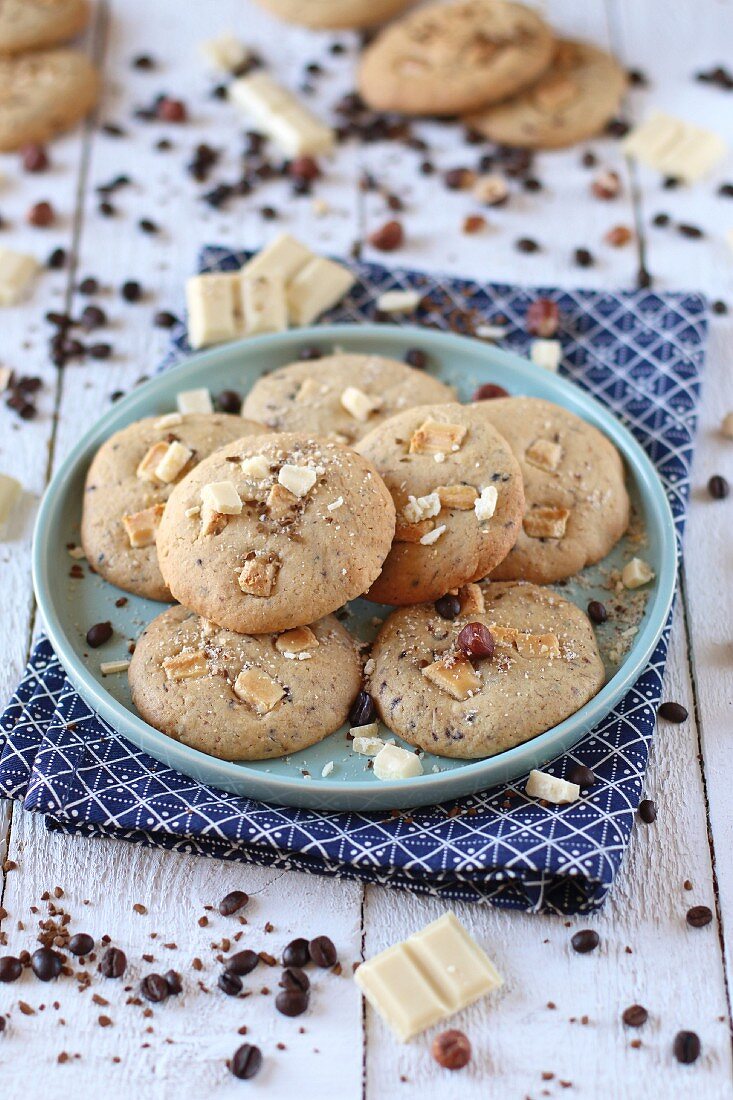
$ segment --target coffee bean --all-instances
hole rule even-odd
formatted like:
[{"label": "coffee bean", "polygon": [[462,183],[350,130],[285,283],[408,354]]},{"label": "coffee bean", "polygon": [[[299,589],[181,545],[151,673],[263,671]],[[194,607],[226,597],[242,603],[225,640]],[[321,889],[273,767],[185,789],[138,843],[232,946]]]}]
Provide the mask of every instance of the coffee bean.
[{"label": "coffee bean", "polygon": [[47,260],[47,266],[49,269],[56,270],[62,269],[66,265],[67,259],[67,251],[63,248],[59,247],[52,251]]},{"label": "coffee bean", "polygon": [[427,354],[424,350],[414,347],[407,350],[404,357],[404,361],[415,369],[422,370],[426,369],[428,360]]},{"label": "coffee bean", "polygon": [[154,325],[159,328],[169,329],[178,324],[178,318],[172,313],[168,311],[158,311],[154,317]]},{"label": "coffee bean", "polygon": [[688,711],[683,705],[675,702],[663,702],[657,709],[658,716],[668,721],[679,724],[687,720],[688,716]]},{"label": "coffee bean", "polygon": [[229,996],[237,996],[241,993],[243,986],[241,979],[237,974],[229,970],[225,970],[218,976],[217,984],[220,990]]},{"label": "coffee bean", "polygon": [[686,915],[686,920],[688,925],[694,928],[702,928],[709,924],[712,920],[712,912],[708,906],[703,905],[699,905],[690,908]]},{"label": "coffee bean", "polygon": [[151,219],[143,218],[138,223],[140,230],[147,234],[155,234],[159,232],[159,227]]},{"label": "coffee bean", "polygon": [[727,303],[719,299],[712,302],[711,307],[712,312],[717,315],[726,315],[728,312],[728,308]]},{"label": "coffee bean", "polygon": [[106,313],[98,306],[94,305],[90,305],[85,307],[80,316],[80,323],[82,327],[87,332],[99,327],[106,325],[108,320]]},{"label": "coffee bean", "polygon": [[568,781],[576,784],[581,787],[589,787],[594,785],[597,781],[596,777],[592,770],[584,764],[578,763],[572,763],[568,769],[566,775]]},{"label": "coffee bean", "polygon": [[581,162],[583,167],[590,168],[597,166],[598,160],[597,156],[592,151],[586,151],[583,155]]},{"label": "coffee bean", "polygon": [[242,976],[248,974],[256,968],[260,961],[259,955],[255,952],[248,949],[244,949],[229,957],[224,964],[225,970],[233,974]]},{"label": "coffee bean", "polygon": [[49,167],[49,160],[44,146],[38,143],[30,143],[21,147],[20,153],[24,171],[31,173],[36,173],[44,171]]},{"label": "coffee bean", "polygon": [[302,968],[310,961],[310,957],[308,941],[303,938],[296,938],[289,943],[284,949],[282,955],[283,966],[290,967]]},{"label": "coffee bean", "polygon": [[463,627],[456,638],[456,645],[465,655],[480,658],[492,658],[494,651],[494,639],[490,631],[484,624],[477,622],[472,622]]},{"label": "coffee bean", "polygon": [[106,200],[99,203],[98,210],[99,214],[104,217],[114,217],[116,214],[116,209],[110,201]]},{"label": "coffee bean", "polygon": [[164,978],[168,988],[169,995],[179,995],[183,990],[181,978],[179,973],[171,969],[165,973]]},{"label": "coffee bean", "polygon": [[588,267],[592,266],[594,262],[594,258],[591,252],[586,248],[576,248],[574,252],[574,259],[577,265],[583,267]]},{"label": "coffee bean", "polygon": [[105,978],[119,978],[124,974],[127,964],[127,960],[124,952],[119,949],[114,947],[110,947],[105,952],[99,964],[99,969]]},{"label": "coffee bean", "polygon": [[688,224],[682,223],[677,226],[678,233],[683,236],[690,239],[699,239],[704,236],[704,232],[699,227]]},{"label": "coffee bean", "polygon": [[4,1016],[0,1016],[0,1034],[1,1034],[5,1031],[6,1025],[6,1020]]},{"label": "coffee bean", "polygon": [[638,270],[637,275],[637,285],[639,289],[649,289],[652,285],[653,279],[651,274],[645,267],[641,266]]},{"label": "coffee bean", "polygon": [[639,816],[643,823],[650,824],[656,820],[657,814],[657,810],[655,802],[649,799],[644,799],[639,803],[638,810]]},{"label": "coffee bean", "polygon": [[135,303],[141,299],[143,293],[142,288],[139,282],[132,280],[125,281],[121,288],[121,294],[124,300],[131,303]]},{"label": "coffee bean", "polygon": [[86,350],[88,356],[97,360],[104,360],[110,358],[113,349],[111,345],[107,343],[94,343],[96,344],[89,345]]},{"label": "coffee bean", "polygon": [[110,621],[95,624],[87,630],[86,638],[87,644],[92,648],[96,648],[104,644],[110,640],[113,634],[113,629]]},{"label": "coffee bean", "polygon": [[515,242],[515,246],[518,251],[529,254],[540,251],[540,246],[534,239],[528,238],[520,238]]},{"label": "coffee bean", "polygon": [[29,210],[26,217],[27,222],[32,226],[42,228],[46,228],[53,224],[55,217],[55,213],[51,204],[46,201],[35,203]]},{"label": "coffee bean", "polygon": [[0,983],[10,983],[15,981],[21,976],[23,968],[21,961],[17,958],[9,955],[0,957]]},{"label": "coffee bean", "polygon": [[587,610],[588,615],[593,623],[600,624],[606,621],[608,617],[607,610],[602,602],[594,600],[588,603]]},{"label": "coffee bean", "polygon": [[278,1011],[282,1014],[289,1017],[295,1017],[300,1015],[305,1012],[308,1007],[309,1001],[309,994],[300,990],[290,989],[284,989],[275,997],[275,1005]]},{"label": "coffee bean", "polygon": [[376,717],[376,708],[373,700],[370,694],[366,690],[361,690],[352,704],[348,715],[350,724],[353,727],[367,725],[373,722]]},{"label": "coffee bean", "polygon": [[310,981],[305,971],[298,967],[288,967],[283,972],[279,984],[282,988],[299,990],[305,992],[309,990],[310,986]]},{"label": "coffee bean", "polygon": [[509,396],[508,391],[501,386],[491,383],[486,383],[479,386],[474,392],[471,399],[474,402],[494,399]]},{"label": "coffee bean", "polygon": [[600,940],[598,933],[592,929],[585,929],[575,933],[571,939],[571,944],[574,951],[583,954],[591,952],[596,949],[599,944]]},{"label": "coffee bean", "polygon": [[637,1028],[642,1026],[648,1020],[648,1012],[644,1007],[638,1004],[634,1004],[625,1009],[622,1015],[623,1022],[626,1026]]},{"label": "coffee bean", "polygon": [[472,1051],[470,1041],[464,1033],[455,1029],[450,1029],[436,1036],[431,1047],[432,1056],[437,1063],[444,1068],[453,1071],[462,1069],[469,1063]]},{"label": "coffee bean", "polygon": [[31,965],[34,973],[38,979],[45,982],[57,979],[60,974],[63,963],[61,955],[49,948],[45,947],[41,947],[32,954],[31,961]]},{"label": "coffee bean", "polygon": [[673,1047],[673,1053],[678,1062],[685,1064],[692,1064],[697,1060],[701,1052],[701,1045],[700,1040],[697,1034],[691,1031],[683,1031],[677,1033],[674,1040]]},{"label": "coffee bean", "polygon": [[260,1071],[262,1064],[262,1055],[260,1049],[256,1046],[245,1043],[235,1051],[230,1064],[231,1073],[239,1079],[251,1079]]},{"label": "coffee bean", "polygon": [[666,213],[660,212],[652,218],[652,224],[657,227],[665,227],[669,224],[670,220],[670,216]]},{"label": "coffee bean", "polygon": [[91,935],[83,933],[78,933],[70,938],[68,945],[68,949],[74,956],[87,956],[94,950],[95,941]]},{"label": "coffee bean", "polygon": [[318,966],[322,968],[328,968],[333,966],[337,961],[338,957],[336,949],[329,937],[323,935],[313,938],[309,943],[309,952],[311,960]]},{"label": "coffee bean", "polygon": [[138,55],[133,59],[132,64],[133,68],[143,71],[149,71],[155,68],[155,61],[150,55]]},{"label": "coffee bean", "polygon": [[459,616],[461,611],[461,605],[458,597],[451,594],[447,594],[435,601],[434,607],[437,614],[442,618],[448,620],[453,620]]},{"label": "coffee bean", "polygon": [[249,896],[244,892],[240,890],[234,890],[226,895],[221,901],[219,905],[219,911],[222,916],[231,916],[245,906],[249,900]]},{"label": "coffee bean", "polygon": [[216,399],[216,408],[223,413],[234,415],[239,415],[242,404],[242,399],[240,394],[232,390],[225,390],[220,393]]},{"label": "coffee bean", "polygon": [[313,361],[321,359],[323,356],[322,350],[316,346],[306,346],[300,349],[298,357],[300,361]]},{"label": "coffee bean", "polygon": [[729,494],[729,485],[726,479],[721,475],[713,475],[708,482],[708,492],[712,498],[718,500],[726,498]]},{"label": "coffee bean", "polygon": [[97,279],[93,277],[86,277],[79,284],[78,289],[81,294],[88,296],[96,294],[99,289],[99,285]]},{"label": "coffee bean", "polygon": [[146,976],[141,982],[140,989],[141,994],[149,1001],[155,1003],[160,1003],[166,1000],[170,993],[167,981],[162,975],[154,973]]}]

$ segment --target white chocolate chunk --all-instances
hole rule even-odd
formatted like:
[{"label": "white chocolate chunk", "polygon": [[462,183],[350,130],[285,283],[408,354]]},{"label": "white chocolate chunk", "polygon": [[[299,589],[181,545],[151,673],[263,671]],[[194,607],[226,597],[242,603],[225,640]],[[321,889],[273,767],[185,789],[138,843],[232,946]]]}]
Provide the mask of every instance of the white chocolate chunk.
[{"label": "white chocolate chunk", "polygon": [[259,715],[263,715],[272,710],[285,695],[285,691],[280,684],[261,669],[256,666],[252,666],[239,672],[234,685],[234,691],[236,695]]},{"label": "white chocolate chunk", "polygon": [[721,423],[721,432],[724,437],[728,439],[733,439],[733,411],[726,414]]},{"label": "white chocolate chunk", "polygon": [[201,497],[203,506],[222,515],[239,515],[242,511],[243,505],[233,481],[226,480],[219,482],[205,484],[201,490]]},{"label": "white chocolate chunk", "polygon": [[250,52],[244,44],[231,32],[225,32],[213,38],[201,41],[199,45],[200,52],[208,65],[216,71],[227,73],[233,72],[246,62],[250,56]]},{"label": "white chocolate chunk", "polygon": [[12,306],[17,304],[25,298],[32,282],[40,269],[40,265],[34,257],[5,248],[0,247],[0,306]]},{"label": "white chocolate chunk", "polygon": [[164,441],[160,441],[150,447],[138,465],[136,472],[137,479],[154,483],[160,480],[156,472],[157,467],[167,452],[169,447],[168,443]]},{"label": "white chocolate chunk", "polygon": [[622,572],[622,581],[625,588],[630,589],[634,589],[642,586],[648,583],[654,578],[655,574],[647,562],[642,559],[634,558],[626,564]]},{"label": "white chocolate chunk", "polygon": [[530,346],[530,357],[533,363],[549,371],[554,372],[558,370],[562,355],[562,347],[560,341],[552,339],[538,338],[533,340]]},{"label": "white chocolate chunk", "polygon": [[182,391],[177,394],[177,406],[180,413],[184,415],[197,413],[206,414],[211,414],[213,411],[213,405],[209,390],[205,388],[199,388],[186,391]]},{"label": "white chocolate chunk", "polygon": [[437,491],[422,497],[416,498],[412,495],[408,495],[408,501],[403,510],[403,515],[408,524],[416,524],[423,520],[437,516],[441,512],[442,500]]},{"label": "white chocolate chunk", "polygon": [[284,331],[288,328],[287,307],[284,281],[280,275],[261,274],[241,275],[241,291],[242,311],[244,319],[244,331],[246,335]]},{"label": "white chocolate chunk", "polygon": [[355,282],[355,278],[347,268],[333,261],[320,257],[313,257],[287,285],[286,292],[288,307],[288,314],[291,324],[300,326],[310,324],[324,312],[339,302]]},{"label": "white chocolate chunk", "polygon": [[195,349],[235,339],[240,332],[239,273],[203,274],[189,278],[186,283],[186,296],[188,315],[188,337],[191,347]]},{"label": "white chocolate chunk", "polygon": [[340,496],[331,502],[327,506],[327,510],[331,512],[335,511],[342,507],[344,503],[344,500],[343,496]]},{"label": "white chocolate chunk", "polygon": [[188,679],[200,678],[208,673],[208,666],[206,656],[203,651],[184,652],[165,658],[161,664],[167,680],[175,682]]},{"label": "white chocolate chunk", "polygon": [[159,503],[132,514],[123,515],[122,522],[132,548],[141,548],[149,546],[155,542],[156,534],[165,507],[165,503]]},{"label": "white chocolate chunk", "polygon": [[396,780],[410,778],[423,774],[422,763],[416,754],[393,744],[385,744],[374,757],[373,770],[375,775],[381,780]]},{"label": "white chocolate chunk", "polygon": [[315,469],[289,464],[284,464],[278,474],[278,481],[282,486],[299,499],[305,496],[313,487],[317,479],[317,475]]},{"label": "white chocolate chunk", "polygon": [[176,439],[168,445],[165,453],[155,469],[155,475],[161,482],[170,483],[176,479],[193,457],[194,452]]},{"label": "white chocolate chunk", "polygon": [[341,405],[352,417],[363,423],[367,421],[370,415],[381,407],[381,399],[371,397],[355,386],[348,386],[343,391],[340,398]]},{"label": "white chocolate chunk", "polygon": [[376,736],[367,736],[357,735],[353,738],[352,745],[353,751],[361,755],[372,757],[376,756],[385,745],[384,739]]},{"label": "white chocolate chunk", "polygon": [[523,528],[526,535],[531,538],[545,538],[560,539],[564,537],[568,520],[571,514],[569,509],[557,506],[541,506],[527,512],[523,519]]},{"label": "white chocolate chunk", "polygon": [[183,423],[183,415],[179,412],[173,412],[162,416],[161,416],[153,425],[156,430],[167,430],[179,426]]},{"label": "white chocolate chunk", "polygon": [[103,662],[100,665],[100,673],[104,676],[122,673],[128,671],[131,661],[122,659]]},{"label": "white chocolate chunk", "polygon": [[444,657],[435,661],[421,670],[421,675],[443,692],[450,695],[461,702],[473,695],[481,686],[481,677],[467,658],[460,656],[452,659]]},{"label": "white chocolate chunk", "polygon": [[433,530],[428,532],[420,537],[419,541],[421,545],[428,546],[435,544],[445,532],[447,528],[445,524],[433,528]]},{"label": "white chocolate chunk", "polygon": [[240,467],[245,476],[257,480],[262,480],[268,477],[270,472],[270,465],[269,461],[265,456],[260,454],[243,459]]},{"label": "white chocolate chunk", "polygon": [[280,234],[246,264],[241,268],[240,276],[250,277],[262,275],[281,278],[285,284],[289,283],[294,277],[313,257],[312,251],[290,234]]},{"label": "white chocolate chunk", "polygon": [[8,475],[0,473],[0,533],[6,525],[10,517],[12,512],[21,496],[22,488],[21,484],[15,479]]},{"label": "white chocolate chunk", "polygon": [[534,769],[530,773],[525,789],[526,794],[531,797],[545,800],[554,804],[566,804],[574,802],[579,798],[580,792],[579,785]]},{"label": "white chocolate chunk", "polygon": [[490,485],[483,488],[474,503],[474,511],[479,522],[485,522],[491,519],[495,513],[498,500],[498,492],[495,486]]},{"label": "white chocolate chunk", "polygon": [[303,626],[286,631],[278,636],[275,641],[275,648],[287,658],[292,659],[309,659],[312,655],[312,650],[319,647],[319,641],[309,626]]},{"label": "white chocolate chunk", "polygon": [[336,139],[333,130],[318,119],[288,90],[280,85],[264,70],[260,70],[236,80],[229,87],[229,99],[254,120],[257,125],[275,141],[287,156],[315,155],[331,152]]},{"label": "white chocolate chunk", "polygon": [[525,460],[531,465],[549,472],[556,470],[562,455],[562,448],[559,443],[544,439],[538,439],[529,446],[525,453]]},{"label": "white chocolate chunk", "polygon": [[410,454],[439,454],[454,453],[458,451],[467,433],[467,428],[458,424],[444,423],[429,419],[416,429],[411,438],[409,448]]},{"label": "white chocolate chunk", "polygon": [[328,761],[324,766],[321,772],[322,778],[327,778],[333,773],[334,769],[334,761]]},{"label": "white chocolate chunk", "polygon": [[412,290],[393,290],[385,292],[378,297],[376,303],[377,310],[385,314],[412,312],[418,308],[423,297],[419,292]]},{"label": "white chocolate chunk", "polygon": [[473,582],[469,582],[459,588],[458,595],[461,607],[461,615],[465,616],[485,613],[485,602],[483,592],[479,585]]},{"label": "white chocolate chunk", "polygon": [[86,558],[86,554],[81,546],[72,546],[67,551],[70,557],[75,560],[82,560]]},{"label": "white chocolate chunk", "polygon": [[475,503],[479,495],[475,487],[464,484],[458,484],[447,486],[439,486],[436,491],[443,508],[466,511],[475,507]]}]

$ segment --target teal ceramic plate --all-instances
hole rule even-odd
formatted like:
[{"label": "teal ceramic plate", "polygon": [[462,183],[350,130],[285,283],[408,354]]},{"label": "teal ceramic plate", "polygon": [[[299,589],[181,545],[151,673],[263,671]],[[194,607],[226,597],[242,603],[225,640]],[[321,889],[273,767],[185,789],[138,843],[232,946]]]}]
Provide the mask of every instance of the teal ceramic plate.
[{"label": "teal ceramic plate", "polygon": [[[662,631],[672,601],[677,567],[672,516],[660,480],[647,456],[625,428],[607,410],[568,381],[543,370],[517,356],[478,341],[436,331],[376,325],[322,327],[255,338],[196,355],[145,384],[111,408],[73,450],[54,477],[42,503],[35,534],[33,565],[36,596],[52,643],[71,679],[86,700],[119,732],[154,757],[204,783],[265,801],[323,809],[390,809],[444,801],[519,777],[569,749],[610,711],[642,671]],[[638,594],[624,607],[622,597],[614,597],[614,624],[599,628],[599,638],[609,678],[600,693],[572,717],[531,741],[489,759],[466,762],[426,756],[422,777],[386,783],[375,779],[364,757],[351,752],[344,728],[312,748],[281,760],[246,763],[222,761],[173,741],[144,722],[132,706],[125,674],[102,677],[100,663],[127,656],[127,646],[164,605],[129,596],[122,608],[115,602],[124,594],[88,571],[84,563],[84,580],[71,579],[67,544],[78,544],[84,477],[95,450],[110,434],[141,417],[173,410],[179,390],[206,386],[214,393],[227,388],[245,392],[260,374],[295,359],[305,344],[402,358],[409,347],[418,346],[428,352],[431,371],[456,387],[464,401],[482,381],[499,383],[511,393],[542,397],[567,408],[595,425],[612,440],[625,458],[631,497],[644,532],[643,552],[625,539],[606,560],[561,590],[584,607],[592,597],[608,601],[608,570],[641,553],[657,574],[641,610]],[[349,626],[363,639],[373,636],[375,614],[386,611],[360,599],[351,604]],[[116,634],[106,646],[89,651],[84,636],[91,623],[112,621]],[[320,773],[332,761],[333,768],[325,779]]]}]

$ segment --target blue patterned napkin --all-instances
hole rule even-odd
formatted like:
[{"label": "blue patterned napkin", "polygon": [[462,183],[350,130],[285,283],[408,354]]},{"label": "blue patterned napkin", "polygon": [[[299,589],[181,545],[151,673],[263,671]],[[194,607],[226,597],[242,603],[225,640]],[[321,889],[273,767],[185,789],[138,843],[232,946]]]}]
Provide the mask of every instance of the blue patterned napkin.
[{"label": "blue patterned napkin", "polygon": [[[39,639],[23,680],[0,721],[0,792],[45,815],[49,827],[95,835],[112,835],[146,845],[366,880],[454,899],[484,901],[507,908],[568,913],[589,911],[602,905],[618,871],[640,797],[666,657],[669,623],[646,671],[606,720],[547,770],[562,777],[573,760],[590,766],[599,780],[575,805],[545,808],[522,794],[524,783],[491,789],[451,804],[392,814],[323,813],[263,804],[206,787],[164,766],[122,738],[92,711],[69,683],[47,639]],[[523,326],[527,307],[539,294],[557,301],[562,316],[563,372],[613,410],[645,447],[662,477],[682,539],[707,324],[706,300],[694,293],[573,291],[493,285],[355,262],[357,283],[347,300],[323,320],[356,322],[375,319],[377,295],[391,288],[417,288],[427,301],[420,317],[421,324],[470,332],[486,322],[507,326],[501,345],[526,355],[529,339]],[[232,269],[242,264],[245,255],[210,246],[201,254],[202,269]],[[185,336],[180,331],[167,367],[186,351]]]}]

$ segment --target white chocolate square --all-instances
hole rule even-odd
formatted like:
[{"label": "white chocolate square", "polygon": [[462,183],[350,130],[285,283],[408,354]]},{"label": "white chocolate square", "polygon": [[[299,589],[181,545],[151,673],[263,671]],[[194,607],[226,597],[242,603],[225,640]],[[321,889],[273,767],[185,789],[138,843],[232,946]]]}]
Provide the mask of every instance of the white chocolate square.
[{"label": "white chocolate square", "polygon": [[155,469],[155,475],[161,482],[170,483],[177,478],[189,462],[193,456],[193,451],[175,439],[168,447]]},{"label": "white chocolate square", "polygon": [[363,423],[367,421],[372,413],[378,410],[382,403],[380,399],[374,399],[355,386],[347,386],[341,394],[340,402],[343,408],[355,419]]},{"label": "white chocolate square", "polygon": [[241,268],[240,275],[247,277],[262,275],[281,278],[286,286],[294,277],[313,257],[312,251],[290,234],[280,234],[246,264]]},{"label": "white chocolate square", "polygon": [[229,87],[229,99],[254,120],[258,127],[264,130],[281,148],[287,156],[315,155],[330,152],[334,145],[335,137],[333,130],[318,119],[288,90],[277,83],[266,70],[262,69],[234,81]]},{"label": "white chocolate square", "polygon": [[530,357],[533,363],[553,373],[557,371],[561,361],[562,353],[562,347],[560,341],[552,339],[540,338],[533,340],[530,346]]},{"label": "white chocolate square", "polygon": [[285,285],[281,276],[276,274],[257,273],[253,275],[243,274],[240,279],[242,312],[244,320],[244,331],[246,335],[255,335],[264,333],[285,331],[288,326],[287,306],[285,294]]},{"label": "white chocolate square", "polygon": [[654,578],[655,574],[647,562],[642,559],[634,558],[626,564],[622,572],[622,581],[624,586],[628,589],[634,589],[642,586],[648,583]]},{"label": "white chocolate square", "polygon": [[203,274],[189,278],[186,283],[186,296],[188,315],[188,336],[191,347],[196,349],[234,339],[239,333],[239,272],[231,273]]},{"label": "white chocolate square", "polygon": [[225,73],[231,73],[248,60],[250,52],[244,44],[231,32],[225,32],[217,36],[200,42],[199,47],[201,53],[208,65],[214,70]]},{"label": "white chocolate square", "polygon": [[21,496],[22,488],[21,484],[14,478],[6,474],[0,473],[0,531],[4,528],[8,521],[12,512]]},{"label": "white chocolate square", "polygon": [[285,692],[281,685],[261,669],[254,665],[241,671],[237,677],[234,686],[234,691],[238,698],[254,709],[257,714],[262,715],[271,711],[284,696]]},{"label": "white chocolate square", "polygon": [[239,515],[242,511],[243,505],[236,488],[233,482],[227,480],[219,482],[205,484],[201,490],[202,503],[204,507],[223,515]]},{"label": "white chocolate square", "polygon": [[278,482],[297,498],[302,498],[313,488],[317,479],[316,471],[310,467],[298,466],[286,463],[281,468],[278,474]]},{"label": "white chocolate square", "polygon": [[262,454],[248,457],[243,459],[240,465],[242,471],[246,477],[256,480],[264,480],[269,476],[270,470],[270,465],[269,460]]}]

